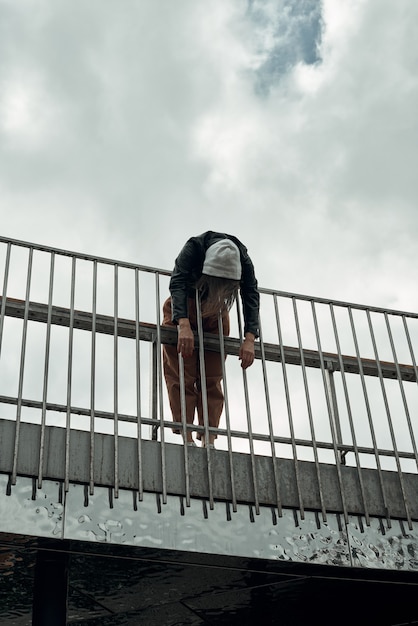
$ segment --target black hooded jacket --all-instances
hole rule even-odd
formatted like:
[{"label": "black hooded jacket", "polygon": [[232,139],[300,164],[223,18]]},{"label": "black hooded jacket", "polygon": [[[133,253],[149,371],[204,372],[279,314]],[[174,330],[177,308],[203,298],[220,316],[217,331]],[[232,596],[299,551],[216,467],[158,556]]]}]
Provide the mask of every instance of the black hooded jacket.
[{"label": "black hooded jacket", "polygon": [[259,337],[259,293],[253,265],[246,248],[235,236],[211,231],[207,231],[201,235],[190,238],[186,243],[176,259],[169,286],[172,299],[172,322],[177,323],[179,319],[188,317],[188,298],[195,296],[195,285],[201,275],[207,249],[218,240],[227,238],[236,244],[240,253],[242,272],[240,288],[244,317],[244,333],[250,332]]}]

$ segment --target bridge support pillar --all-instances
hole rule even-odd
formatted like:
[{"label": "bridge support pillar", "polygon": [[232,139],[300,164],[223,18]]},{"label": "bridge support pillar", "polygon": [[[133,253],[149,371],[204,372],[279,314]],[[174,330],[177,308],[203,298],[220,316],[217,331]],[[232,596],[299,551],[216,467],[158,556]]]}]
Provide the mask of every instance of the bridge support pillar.
[{"label": "bridge support pillar", "polygon": [[55,551],[50,543],[47,550],[40,547],[38,551],[36,559],[32,614],[32,626],[66,626],[67,620],[69,554],[66,550],[61,540]]}]

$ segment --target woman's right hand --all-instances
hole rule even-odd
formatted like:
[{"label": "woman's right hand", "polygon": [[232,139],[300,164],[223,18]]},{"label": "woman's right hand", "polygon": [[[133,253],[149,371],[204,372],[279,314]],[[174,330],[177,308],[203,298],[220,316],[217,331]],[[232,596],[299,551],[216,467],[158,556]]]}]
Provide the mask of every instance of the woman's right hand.
[{"label": "woman's right hand", "polygon": [[178,337],[177,352],[182,354],[183,358],[191,357],[194,347],[194,335],[189,322],[188,318],[182,318],[178,320]]}]

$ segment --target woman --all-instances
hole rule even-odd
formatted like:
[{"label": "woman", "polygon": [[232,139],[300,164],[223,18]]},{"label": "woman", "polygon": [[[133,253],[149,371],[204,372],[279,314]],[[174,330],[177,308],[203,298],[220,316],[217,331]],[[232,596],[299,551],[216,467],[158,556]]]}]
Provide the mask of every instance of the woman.
[{"label": "woman", "polygon": [[[253,264],[245,247],[236,237],[222,233],[208,231],[187,241],[176,260],[169,287],[171,295],[163,305],[163,325],[178,327],[178,347],[163,345],[163,364],[169,399],[174,421],[181,422],[181,411],[178,354],[184,357],[186,424],[193,424],[195,412],[197,408],[199,424],[203,426],[203,412],[199,360],[194,347],[194,336],[193,331],[197,331],[196,288],[200,293],[203,332],[218,333],[218,314],[221,312],[224,336],[229,334],[229,311],[240,289],[244,318],[244,338],[238,355],[244,369],[252,365],[254,358],[254,343],[258,335],[259,295]],[[222,387],[222,365],[220,353],[206,350],[204,355],[209,427],[218,427],[224,403]],[[187,444],[195,445],[191,432],[187,431]],[[208,444],[213,447],[216,435],[210,432]],[[198,433],[197,437],[206,446],[205,436]]]}]

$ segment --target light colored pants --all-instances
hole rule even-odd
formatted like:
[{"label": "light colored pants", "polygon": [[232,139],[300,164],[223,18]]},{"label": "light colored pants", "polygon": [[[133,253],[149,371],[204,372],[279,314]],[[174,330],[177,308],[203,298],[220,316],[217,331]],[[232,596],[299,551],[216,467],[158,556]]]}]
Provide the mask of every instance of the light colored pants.
[{"label": "light colored pants", "polygon": [[[218,427],[224,404],[224,397],[222,387],[222,367],[221,356],[219,352],[205,350],[204,355],[209,427]],[[185,398],[186,412],[186,424],[193,424],[196,408],[198,416],[198,422],[200,426],[204,425],[200,374],[199,351],[195,346],[192,356],[184,359]],[[181,422],[181,412],[179,366],[177,346],[163,345],[163,367],[170,405],[174,421]],[[202,318],[203,331],[214,334],[218,334],[218,321],[217,317]],[[189,319],[192,330],[197,331],[196,303],[194,298],[190,298],[188,302]],[[163,326],[175,326],[171,320],[171,298],[167,298],[163,306]],[[228,336],[230,327],[228,313],[223,318],[223,330],[224,336]],[[175,433],[180,434],[180,429],[172,429]],[[201,434],[197,432],[197,438],[201,440]]]}]

